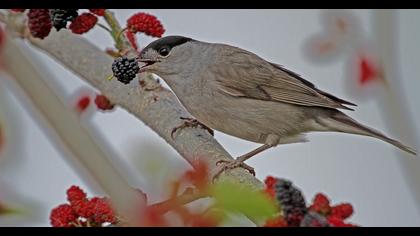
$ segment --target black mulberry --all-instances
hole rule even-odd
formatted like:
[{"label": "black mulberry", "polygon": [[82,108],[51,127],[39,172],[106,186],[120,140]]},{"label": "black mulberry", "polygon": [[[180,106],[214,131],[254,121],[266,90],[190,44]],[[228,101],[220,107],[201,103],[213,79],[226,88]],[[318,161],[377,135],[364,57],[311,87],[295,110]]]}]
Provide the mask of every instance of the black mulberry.
[{"label": "black mulberry", "polygon": [[276,198],[280,205],[283,212],[285,218],[289,226],[299,226],[301,221],[304,217],[307,212],[307,208],[306,205],[305,200],[300,190],[293,186],[291,181],[283,179],[278,179],[274,186]]},{"label": "black mulberry", "polygon": [[130,59],[126,58],[128,57],[123,56],[118,58],[113,61],[112,67],[113,75],[121,82],[125,84],[129,83],[135,78],[137,73],[138,73],[140,68],[139,67],[136,58]]},{"label": "black mulberry", "polygon": [[62,29],[67,27],[67,23],[73,21],[78,15],[78,9],[50,9],[50,11],[53,27],[58,31]]}]

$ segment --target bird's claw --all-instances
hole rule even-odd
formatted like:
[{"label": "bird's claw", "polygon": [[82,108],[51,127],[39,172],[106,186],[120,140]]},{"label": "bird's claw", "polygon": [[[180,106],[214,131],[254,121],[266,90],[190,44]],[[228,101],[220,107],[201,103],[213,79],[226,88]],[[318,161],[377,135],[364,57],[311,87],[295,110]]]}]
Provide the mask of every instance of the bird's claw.
[{"label": "bird's claw", "polygon": [[171,137],[174,138],[174,134],[178,129],[182,129],[186,127],[200,127],[206,129],[213,137],[214,135],[214,131],[205,125],[201,123],[197,120],[193,118],[181,117],[179,118],[185,121],[180,125],[172,129],[171,133]]},{"label": "bird's claw", "polygon": [[222,173],[227,170],[234,169],[238,167],[244,168],[244,169],[248,170],[251,174],[255,176],[256,173],[255,172],[254,168],[248,165],[241,161],[235,160],[221,160],[217,162],[216,163],[217,166],[221,164],[222,165],[220,169],[217,171],[213,177],[213,181]]}]

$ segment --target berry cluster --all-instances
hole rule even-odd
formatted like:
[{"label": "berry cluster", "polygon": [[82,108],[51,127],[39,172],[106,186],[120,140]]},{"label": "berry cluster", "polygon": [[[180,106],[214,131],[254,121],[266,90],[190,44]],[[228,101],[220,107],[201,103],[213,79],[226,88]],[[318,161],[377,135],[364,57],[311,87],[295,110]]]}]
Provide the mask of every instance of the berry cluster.
[{"label": "berry cluster", "polygon": [[122,57],[116,58],[113,63],[112,66],[113,75],[121,82],[125,84],[127,84],[131,82],[136,76],[140,69],[136,58],[134,58],[130,59],[124,56]]},{"label": "berry cluster", "polygon": [[161,37],[165,31],[161,22],[156,18],[157,17],[147,13],[137,13],[130,17],[127,21],[127,27],[130,31],[134,33],[141,32],[153,37]]},{"label": "berry cluster", "polygon": [[110,205],[108,199],[96,197],[89,199],[83,190],[76,186],[71,186],[67,191],[67,199],[69,203],[59,205],[51,211],[50,218],[51,225],[54,227],[83,227],[87,226],[100,227],[106,224],[117,224],[117,219],[113,210]]},{"label": "berry cluster", "polygon": [[[27,14],[28,20],[28,27],[31,34],[34,37],[42,39],[48,36],[53,26],[57,31],[59,31],[64,28],[69,28],[73,33],[78,34],[82,34],[87,32],[95,26],[98,20],[97,16],[104,16],[105,12],[105,9],[89,9],[90,13],[86,12],[79,15],[78,9],[29,9]],[[11,11],[16,12],[23,12],[27,9],[11,9]],[[71,22],[69,26],[67,26],[69,21]]]},{"label": "berry cluster", "polygon": [[355,225],[343,222],[353,214],[353,207],[348,203],[344,203],[333,206],[331,206],[328,198],[323,193],[318,193],[313,200],[312,204],[308,207],[306,206],[304,198],[300,190],[293,186],[291,182],[288,180],[276,178],[270,176],[265,179],[266,186],[265,191],[271,198],[275,200],[279,207],[279,215],[270,219],[265,223],[264,227],[348,227],[354,227]]},{"label": "berry cluster", "polygon": [[353,208],[351,204],[347,203],[343,203],[332,206],[330,205],[330,201],[327,196],[321,193],[317,193],[314,198],[312,204],[309,208],[309,211],[318,213],[320,215],[326,218],[330,226],[339,227],[355,227],[356,225],[343,222],[353,214]]}]

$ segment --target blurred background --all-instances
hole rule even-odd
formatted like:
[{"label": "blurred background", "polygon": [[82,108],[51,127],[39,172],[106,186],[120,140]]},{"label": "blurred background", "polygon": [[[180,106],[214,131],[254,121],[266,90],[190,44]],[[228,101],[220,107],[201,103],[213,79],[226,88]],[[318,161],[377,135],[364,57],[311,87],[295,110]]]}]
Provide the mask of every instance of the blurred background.
[{"label": "blurred background", "polygon": [[[395,10],[390,28],[394,48],[381,48],[383,38],[378,31],[378,13],[373,10],[346,10],[339,11],[317,10],[178,10],[116,9],[115,14],[122,24],[133,14],[140,11],[151,13],[160,19],[166,30],[165,35],[183,35],[203,41],[227,43],[249,50],[270,61],[280,64],[298,73],[322,89],[359,105],[354,112],[345,112],[365,124],[382,131],[389,136],[400,140],[418,150],[420,126],[417,121],[420,116],[419,78],[420,30],[416,27],[420,22],[420,10]],[[279,146],[250,159],[247,163],[255,168],[258,178],[262,180],[268,175],[290,179],[302,190],[309,202],[316,192],[325,192],[334,202],[352,202],[355,212],[350,221],[363,226],[420,226],[420,161],[383,142],[371,138],[335,133],[309,134],[310,143]],[[78,165],[71,162],[49,137],[37,114],[8,80],[6,73],[0,72],[0,142],[0,164],[0,202],[16,208],[24,213],[0,218],[0,226],[49,226],[49,210],[65,201],[65,190],[72,185],[79,185],[91,195],[101,194],[100,190],[83,177]],[[131,185],[143,189],[155,201],[168,192],[167,182],[184,172],[189,166],[167,143],[136,118],[120,108],[106,113],[96,111],[94,107],[88,107],[92,110],[80,118],[83,124],[115,157],[114,161],[126,175]],[[36,65],[51,75],[48,82],[62,99],[70,104],[80,93],[95,93],[94,89],[48,56],[24,42],[19,42]],[[259,145],[216,132],[214,137],[235,157],[249,151]],[[112,38],[102,28],[96,27],[83,36],[104,50],[113,46]],[[145,36],[139,36],[137,41],[141,48],[155,39]],[[384,70],[394,75],[386,79],[390,89],[384,89],[382,74]]]}]

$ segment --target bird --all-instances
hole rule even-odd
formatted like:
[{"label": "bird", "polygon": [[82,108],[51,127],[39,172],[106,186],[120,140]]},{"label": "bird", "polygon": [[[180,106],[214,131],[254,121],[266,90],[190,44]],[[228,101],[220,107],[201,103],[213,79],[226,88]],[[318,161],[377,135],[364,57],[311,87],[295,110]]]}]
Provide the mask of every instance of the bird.
[{"label": "bird", "polygon": [[138,73],[152,73],[162,78],[175,94],[180,103],[195,118],[190,118],[191,124],[198,124],[238,138],[261,144],[259,147],[238,157],[234,160],[228,160],[220,161],[221,167],[215,176],[219,175],[226,170],[241,167],[246,169],[255,175],[254,168],[244,163],[248,159],[266,150],[281,144],[285,144],[307,142],[306,134],[312,132],[337,132],[367,136],[379,139],[413,155],[417,155],[415,150],[394,139],[388,137],[379,131],[364,125],[339,110],[353,111],[354,103],[347,101],[320,89],[297,73],[287,69],[282,65],[270,62],[251,52],[228,44],[204,42],[188,37],[177,35],[171,35],[156,40],[147,45],[139,54],[137,60],[142,64]]}]

